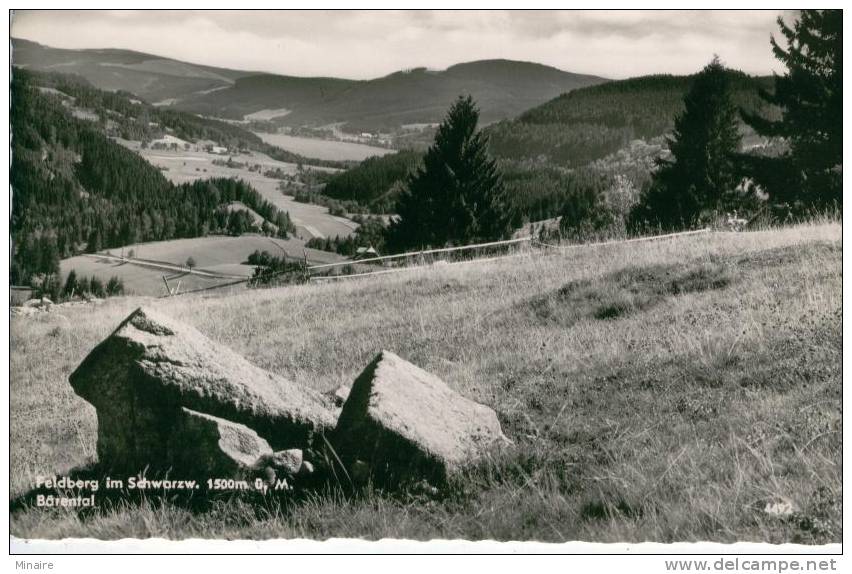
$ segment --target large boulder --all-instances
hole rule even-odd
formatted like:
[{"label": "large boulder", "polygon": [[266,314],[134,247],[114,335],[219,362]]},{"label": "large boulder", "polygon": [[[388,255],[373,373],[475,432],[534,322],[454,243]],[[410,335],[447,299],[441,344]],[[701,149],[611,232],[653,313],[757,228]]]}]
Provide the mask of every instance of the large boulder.
[{"label": "large boulder", "polygon": [[312,444],[314,437],[331,429],[335,420],[321,395],[281,377],[258,368],[233,351],[212,341],[193,328],[148,309],[139,308],[123,321],[113,333],[96,347],[70,376],[70,382],[76,393],[94,405],[98,416],[98,453],[101,463],[108,467],[132,470],[165,466],[173,423],[184,418],[181,407],[248,426],[264,438],[274,449],[299,448]]},{"label": "large boulder", "polygon": [[273,452],[269,444],[254,431],[246,426],[181,407],[180,412],[172,427],[172,432],[167,445],[167,457],[170,467],[180,476],[197,476],[203,478],[228,478],[248,475],[256,470]]},{"label": "large boulder", "polygon": [[377,483],[389,485],[426,480],[439,485],[466,465],[475,462],[497,446],[509,444],[492,409],[461,396],[437,377],[387,351],[382,351],[356,379],[341,412],[332,438],[335,451],[351,474],[367,465],[372,479]]}]

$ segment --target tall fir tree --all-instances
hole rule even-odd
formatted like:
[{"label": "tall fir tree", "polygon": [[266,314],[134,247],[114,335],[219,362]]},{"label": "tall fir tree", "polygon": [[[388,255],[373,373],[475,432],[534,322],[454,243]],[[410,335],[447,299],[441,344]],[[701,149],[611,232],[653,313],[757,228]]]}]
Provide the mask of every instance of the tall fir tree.
[{"label": "tall fir tree", "polygon": [[652,183],[644,195],[635,215],[642,223],[668,229],[694,226],[724,210],[735,208],[735,192],[739,179],[735,156],[742,140],[738,128],[738,112],[731,98],[729,73],[718,59],[714,58],[697,76],[684,98],[684,110],[675,120],[674,132],[667,142],[672,157],[658,159]]},{"label": "tall fir tree", "polygon": [[778,24],[786,42],[786,49],[772,36],[771,43],[774,55],[788,70],[782,77],[776,74],[774,92],[760,92],[764,100],[781,109],[781,119],[768,119],[760,115],[743,112],[743,118],[759,135],[784,138],[789,144],[789,152],[778,157],[744,156],[755,178],[762,184],[774,204],[783,204],[794,212],[815,206],[825,207],[842,199],[842,10],[802,10],[799,19],[790,27],[779,17]]},{"label": "tall fir tree", "polygon": [[400,219],[389,228],[388,246],[393,251],[458,244],[466,244],[500,239],[510,235],[515,222],[496,163],[487,153],[487,138],[477,128],[479,112],[472,98],[468,96],[458,98],[437,130],[434,142],[426,153],[422,164],[409,178],[407,187],[398,201],[397,209]]}]

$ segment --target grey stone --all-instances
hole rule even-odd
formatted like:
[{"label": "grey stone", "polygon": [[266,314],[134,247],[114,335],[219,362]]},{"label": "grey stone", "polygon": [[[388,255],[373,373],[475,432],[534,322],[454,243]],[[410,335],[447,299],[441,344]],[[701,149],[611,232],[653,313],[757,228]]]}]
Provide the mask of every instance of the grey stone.
[{"label": "grey stone", "polygon": [[485,456],[491,449],[511,443],[503,433],[495,413],[492,409],[461,396],[437,377],[387,351],[382,351],[358,377],[341,412],[332,440],[336,452],[350,472],[358,459],[368,463],[373,480],[388,484],[424,479],[436,484],[443,483],[454,473]]},{"label": "grey stone", "polygon": [[172,427],[172,433],[167,444],[167,458],[174,472],[183,476],[198,476],[204,478],[227,478],[246,475],[254,469],[263,458],[272,455],[272,450],[268,443],[254,431],[245,426],[185,408],[181,408],[179,414]]},{"label": "grey stone", "polygon": [[245,425],[258,433],[276,450],[303,447],[311,443],[316,434],[326,432],[334,426],[334,417],[320,394],[253,365],[233,351],[212,341],[190,326],[150,310],[139,308],[123,321],[114,332],[96,347],[70,376],[70,382],[75,392],[95,406],[98,418],[98,457],[106,467],[134,470],[163,463],[173,423],[180,419],[182,407]]},{"label": "grey stone", "polygon": [[279,476],[284,475],[288,475],[293,476],[297,474],[303,463],[303,452],[299,449],[287,449],[289,450],[278,451],[268,456],[265,460],[266,464],[274,468]]}]

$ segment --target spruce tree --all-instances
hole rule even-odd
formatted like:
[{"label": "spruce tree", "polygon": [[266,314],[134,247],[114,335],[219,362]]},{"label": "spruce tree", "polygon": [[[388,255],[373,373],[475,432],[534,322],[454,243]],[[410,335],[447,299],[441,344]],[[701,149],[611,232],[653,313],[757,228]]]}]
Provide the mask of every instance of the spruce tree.
[{"label": "spruce tree", "polygon": [[690,89],[684,97],[684,110],[675,120],[674,132],[667,142],[672,157],[658,159],[652,183],[644,195],[636,215],[644,222],[656,227],[668,229],[692,226],[703,222],[721,211],[735,208],[734,193],[739,179],[735,156],[742,140],[738,130],[738,113],[731,99],[729,73],[715,56],[712,61],[696,76]]},{"label": "spruce tree", "polygon": [[504,238],[511,233],[514,221],[496,163],[487,154],[487,138],[477,128],[479,112],[472,98],[468,96],[458,98],[437,130],[434,142],[426,153],[421,166],[409,177],[406,188],[397,203],[397,212],[400,218],[389,230],[388,246],[393,251],[444,246],[450,244],[467,244]]},{"label": "spruce tree", "polygon": [[813,206],[825,206],[841,200],[842,148],[842,10],[802,10],[799,19],[790,27],[779,17],[778,24],[786,42],[786,49],[772,36],[771,43],[775,57],[788,69],[785,74],[774,78],[774,92],[761,91],[762,99],[781,109],[781,119],[774,120],[743,112],[743,118],[759,135],[784,138],[789,144],[789,152],[779,157],[746,156],[754,176],[765,188],[774,204],[784,203],[795,212]]},{"label": "spruce tree", "polygon": [[76,271],[72,269],[67,276],[63,291],[64,296],[69,298],[72,294],[79,293],[77,277]]},{"label": "spruce tree", "polygon": [[88,237],[87,246],[86,252],[90,253],[95,253],[101,250],[101,235],[99,229],[93,229]]},{"label": "spruce tree", "polygon": [[103,298],[105,296],[105,292],[103,283],[100,279],[95,276],[92,276],[89,281],[89,292],[95,297]]}]

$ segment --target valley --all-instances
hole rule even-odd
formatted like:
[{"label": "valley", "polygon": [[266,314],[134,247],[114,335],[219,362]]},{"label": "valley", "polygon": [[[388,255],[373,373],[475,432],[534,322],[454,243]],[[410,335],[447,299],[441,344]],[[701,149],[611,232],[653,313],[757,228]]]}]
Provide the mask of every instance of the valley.
[{"label": "valley", "polygon": [[[177,150],[142,148],[141,142],[115,139],[122,146],[135,152],[161,171],[175,185],[213,178],[236,178],[247,182],[267,201],[283,212],[288,213],[296,233],[287,239],[250,233],[234,236],[210,235],[202,237],[130,244],[92,254],[77,255],[60,261],[60,275],[63,283],[72,269],[79,276],[98,278],[105,283],[114,277],[122,280],[126,293],[145,296],[160,296],[166,294],[164,276],[171,288],[179,292],[223,286],[252,275],[254,267],[245,261],[253,251],[267,251],[276,256],[285,256],[289,261],[300,262],[306,258],[310,264],[327,263],[345,260],[337,254],[304,247],[310,238],[347,237],[359,226],[345,217],[331,215],[326,207],[295,201],[292,196],[285,195],[278,189],[281,180],[263,175],[268,169],[296,175],[297,165],[275,160],[259,152],[247,152],[230,156],[211,153],[198,148]],[[261,216],[240,202],[233,202],[228,209],[250,211],[259,227],[263,220]],[[191,271],[184,264],[190,257],[197,263]],[[244,282],[225,290],[245,289]],[[231,158],[233,167],[222,165]],[[322,171],[332,168],[310,167]]]}]

